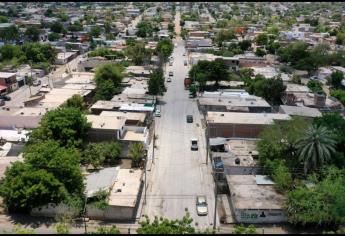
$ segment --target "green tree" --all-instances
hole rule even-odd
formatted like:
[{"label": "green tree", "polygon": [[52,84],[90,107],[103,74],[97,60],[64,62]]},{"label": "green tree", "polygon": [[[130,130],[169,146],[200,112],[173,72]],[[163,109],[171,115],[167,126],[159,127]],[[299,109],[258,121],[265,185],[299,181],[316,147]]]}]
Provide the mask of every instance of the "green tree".
[{"label": "green tree", "polygon": [[[266,166],[268,160],[283,160],[286,162],[284,163],[289,169],[299,166],[299,162],[296,162],[297,157],[296,150],[296,145],[297,141],[303,137],[310,122],[306,120],[299,117],[294,117],[293,119],[279,123],[275,123],[269,127],[265,128],[260,134],[260,139],[257,144],[259,155],[259,160],[261,165]],[[272,170],[272,167],[267,169]]]},{"label": "green tree", "polygon": [[332,90],[331,92],[331,96],[336,98],[339,99],[340,102],[344,105],[345,105],[345,91],[340,89],[336,89],[338,90]]},{"label": "green tree", "polygon": [[120,232],[118,228],[114,225],[110,227],[102,226],[98,227],[96,231],[88,232],[88,234],[120,234]]},{"label": "green tree", "polygon": [[51,24],[50,28],[52,32],[57,33],[62,33],[64,32],[64,28],[62,24],[59,22],[55,22]]},{"label": "green tree", "polygon": [[27,40],[35,42],[39,41],[39,39],[40,33],[37,27],[36,27],[31,26],[27,28],[25,32],[25,36],[29,39]]},{"label": "green tree", "polygon": [[139,222],[140,226],[137,230],[138,235],[139,234],[192,234],[197,233],[195,229],[192,225],[193,220],[190,216],[188,212],[187,213],[182,219],[175,220],[171,220],[155,217],[155,219],[151,222],[149,218],[147,216],[144,221]]},{"label": "green tree", "polygon": [[266,55],[266,51],[260,48],[257,48],[255,52],[255,55],[259,57],[264,57],[262,56]]},{"label": "green tree", "polygon": [[132,158],[132,166],[137,167],[139,167],[143,160],[142,159],[146,157],[146,150],[143,144],[143,143],[139,142],[141,143],[133,143],[129,145],[128,157]]},{"label": "green tree", "polygon": [[8,23],[8,18],[6,16],[0,15],[0,23]]},{"label": "green tree", "polygon": [[33,208],[44,205],[48,203],[58,203],[66,197],[67,192],[64,186],[60,181],[56,179],[52,173],[50,173],[43,169],[35,170],[29,165],[24,163],[16,162],[5,171],[5,177],[1,186],[0,187],[0,193],[3,198],[7,208],[11,211],[29,212]]},{"label": "green tree", "polygon": [[137,42],[133,42],[129,41],[130,43],[128,46],[125,50],[125,55],[136,65],[142,65],[146,63],[147,64],[150,62],[151,58],[151,52],[150,50],[145,48],[145,44],[143,43]]},{"label": "green tree", "polygon": [[78,151],[74,149],[67,149],[60,146],[58,141],[52,140],[44,140],[42,142],[27,146],[23,155],[26,162],[31,165],[33,169],[38,169],[36,170],[44,169],[48,172],[52,174],[58,180],[62,183],[67,191],[72,194],[77,194],[79,197],[83,192],[84,186],[83,179],[79,165],[81,157]]},{"label": "green tree", "polygon": [[239,41],[239,45],[242,51],[244,51],[248,50],[251,46],[252,42],[249,40],[244,40],[240,42]]},{"label": "green tree", "polygon": [[162,57],[164,62],[166,62],[169,57],[172,53],[174,48],[174,46],[171,40],[169,39],[164,39],[159,41],[156,48],[156,52]]},{"label": "green tree", "polygon": [[317,92],[321,92],[323,91],[322,87],[322,83],[318,81],[313,80],[309,80],[307,84],[307,86],[311,91],[315,93]]},{"label": "green tree", "polygon": [[328,168],[324,171],[324,178],[319,182],[312,181],[316,185],[312,187],[307,187],[303,185],[299,185],[287,195],[286,210],[288,217],[288,221],[293,224],[306,225],[306,224],[313,225],[326,226],[344,224],[345,201],[344,197],[345,187],[344,169]]},{"label": "green tree", "polygon": [[285,91],[286,87],[283,83],[283,82],[280,76],[277,76],[277,78],[265,79],[263,76],[257,75],[254,80],[247,80],[248,83],[247,90],[250,94],[253,94],[257,96],[263,97],[268,101],[273,104],[281,104],[281,96],[284,91]]},{"label": "green tree", "polygon": [[38,143],[49,139],[53,139],[60,143],[61,146],[68,147],[80,147],[86,138],[87,133],[91,125],[87,121],[86,117],[83,112],[78,109],[69,107],[63,107],[55,110],[50,111],[45,114],[41,120],[40,126],[36,129],[30,134],[29,143]]},{"label": "green tree", "polygon": [[93,26],[91,29],[90,34],[92,37],[97,37],[95,38],[99,37],[100,33],[101,35],[102,28],[101,30],[100,26],[96,25],[97,26]]},{"label": "green tree", "polygon": [[117,91],[118,93],[120,84],[123,78],[123,69],[122,65],[109,63],[110,64],[107,64],[103,65],[96,70],[95,78],[96,86],[96,90],[95,99],[98,100],[110,100]]},{"label": "green tree", "polygon": [[48,36],[48,40],[51,41],[56,41],[60,39],[61,38],[60,34],[53,32],[54,33],[50,33]]},{"label": "green tree", "polygon": [[54,15],[52,9],[48,8],[44,14],[46,17],[53,17]]},{"label": "green tree", "polygon": [[258,45],[267,45],[268,41],[268,37],[266,33],[260,33],[262,34],[258,34],[255,39],[255,41],[257,44]]},{"label": "green tree", "polygon": [[166,88],[164,84],[164,75],[162,70],[160,69],[155,69],[150,75],[150,77],[148,81],[148,93],[152,95],[162,95],[166,90]]},{"label": "green tree", "polygon": [[332,74],[330,76],[330,82],[333,88],[337,89],[341,87],[342,84],[341,83],[344,78],[344,76],[343,72],[339,71],[334,71],[336,72],[332,72]]},{"label": "green tree", "polygon": [[217,42],[218,46],[221,47],[224,41],[225,42],[235,38],[235,34],[234,34],[233,30],[222,30],[224,29],[220,30],[217,34],[215,38],[215,42]]},{"label": "green tree", "polygon": [[64,107],[69,107],[76,108],[80,110],[85,112],[87,108],[85,102],[84,103],[84,98],[80,95],[79,94],[75,94],[65,102]]},{"label": "green tree", "polygon": [[322,166],[322,165],[330,160],[332,156],[335,152],[335,148],[336,142],[331,132],[324,127],[312,125],[307,129],[306,134],[302,138],[297,141],[296,147],[298,151],[299,160],[304,162],[304,172],[306,173],[310,170],[312,170]]},{"label": "green tree", "polygon": [[18,27],[14,25],[11,26],[0,30],[0,39],[1,39],[6,42],[14,41],[18,41],[20,37],[20,33]]},{"label": "green tree", "polygon": [[138,23],[137,26],[136,25],[138,31],[136,33],[137,36],[140,37],[144,38],[152,36],[153,31],[153,27],[151,22],[147,21],[142,21]]},{"label": "green tree", "polygon": [[254,225],[250,225],[247,227],[241,224],[242,225],[236,225],[235,224],[233,233],[236,234],[257,234],[256,227]]},{"label": "green tree", "polygon": [[120,154],[121,152],[121,146],[118,142],[114,141],[110,142],[92,143],[88,144],[82,154],[81,164],[86,165],[92,165],[94,169],[97,169],[105,164],[109,164],[112,165],[118,163]]}]

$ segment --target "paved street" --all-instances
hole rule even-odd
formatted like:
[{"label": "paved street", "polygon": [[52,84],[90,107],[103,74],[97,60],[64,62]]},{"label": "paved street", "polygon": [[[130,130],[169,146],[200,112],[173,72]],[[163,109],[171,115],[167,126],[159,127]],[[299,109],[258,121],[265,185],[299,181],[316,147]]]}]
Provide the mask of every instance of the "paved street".
[{"label": "paved street", "polygon": [[[147,204],[144,207],[144,213],[150,217],[159,216],[163,216],[171,219],[182,218],[185,214],[185,208],[187,208],[195,222],[198,222],[200,228],[211,228],[213,223],[214,203],[214,187],[212,178],[210,165],[206,166],[205,162],[206,154],[206,147],[204,131],[201,127],[201,116],[198,111],[196,103],[193,99],[188,98],[189,91],[184,90],[184,79],[188,72],[188,68],[182,64],[185,58],[182,54],[185,52],[184,43],[179,37],[176,41],[177,45],[174,50],[173,54],[174,60],[173,66],[167,66],[167,72],[173,71],[174,75],[171,83],[166,83],[167,87],[167,91],[160,103],[161,117],[156,119],[156,134],[159,137],[155,144],[159,147],[155,152],[155,159],[148,177]],[[206,195],[209,207],[208,206],[209,214],[206,216],[198,216],[196,212],[196,206],[195,204],[197,195]],[[191,151],[191,138],[197,138],[199,141],[199,151]],[[193,115],[194,123],[186,123],[186,115]]]}]

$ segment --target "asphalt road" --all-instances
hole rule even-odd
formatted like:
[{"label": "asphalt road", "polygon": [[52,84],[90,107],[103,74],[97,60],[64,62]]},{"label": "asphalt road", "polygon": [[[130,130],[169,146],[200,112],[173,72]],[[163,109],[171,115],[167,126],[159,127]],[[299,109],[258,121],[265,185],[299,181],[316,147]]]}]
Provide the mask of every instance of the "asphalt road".
[{"label": "asphalt road", "polygon": [[[183,40],[177,39],[177,48],[176,46],[173,53],[174,61],[173,66],[167,66],[167,72],[173,71],[174,75],[171,83],[166,83],[167,91],[161,101],[162,105],[158,105],[161,111],[161,117],[156,119],[156,134],[158,137],[156,144],[159,148],[155,152],[155,163],[148,175],[147,205],[144,208],[144,213],[150,217],[161,216],[171,219],[182,218],[185,214],[185,208],[187,208],[195,222],[198,222],[199,228],[211,228],[213,223],[214,201],[214,186],[211,174],[211,167],[205,165],[206,149],[204,131],[201,127],[201,116],[197,108],[196,100],[188,98],[189,91],[185,90],[183,82],[188,72],[188,68],[183,65],[185,48]],[[208,208],[209,214],[206,216],[198,216],[196,212],[196,195],[206,195],[208,202]],[[199,141],[199,151],[191,151],[191,138],[197,138]],[[193,115],[194,123],[186,123],[186,115]]]}]

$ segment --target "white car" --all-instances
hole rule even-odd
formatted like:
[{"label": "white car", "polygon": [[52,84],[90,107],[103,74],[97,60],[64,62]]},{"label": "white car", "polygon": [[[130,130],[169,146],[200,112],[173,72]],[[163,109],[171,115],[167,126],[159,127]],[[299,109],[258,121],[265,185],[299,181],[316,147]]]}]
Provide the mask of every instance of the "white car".
[{"label": "white car", "polygon": [[161,117],[160,109],[159,111],[158,108],[155,112],[155,117]]},{"label": "white car", "polygon": [[206,196],[197,196],[196,201],[196,206],[197,214],[200,216],[206,216],[208,213],[208,207],[206,199]]},{"label": "white car", "polygon": [[167,80],[167,82],[171,82],[171,77],[168,77]]}]

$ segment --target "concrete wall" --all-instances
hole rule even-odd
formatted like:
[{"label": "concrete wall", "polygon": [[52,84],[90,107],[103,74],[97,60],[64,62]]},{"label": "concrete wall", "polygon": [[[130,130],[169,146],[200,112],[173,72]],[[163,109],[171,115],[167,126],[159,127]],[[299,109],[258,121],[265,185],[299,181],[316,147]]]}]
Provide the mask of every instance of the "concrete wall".
[{"label": "concrete wall", "polygon": [[132,219],[136,217],[136,211],[134,207],[129,207],[113,206],[109,206],[104,210],[98,209],[91,205],[88,205],[86,209],[88,218],[92,220],[127,220]]},{"label": "concrete wall", "polygon": [[258,210],[240,209],[236,209],[234,210],[235,214],[234,217],[237,222],[240,223],[278,223],[285,222],[287,221],[287,217],[283,211],[284,210],[262,210],[256,209]]},{"label": "concrete wall", "polygon": [[268,127],[265,125],[243,124],[218,124],[212,123],[214,124],[209,124],[209,137],[211,138],[220,137],[229,138],[233,137],[242,138],[257,138],[261,132],[265,127]]},{"label": "concrete wall", "polygon": [[117,140],[118,139],[118,135],[119,131],[117,130],[113,130],[97,129],[93,129],[91,128],[88,133],[88,140],[91,142],[99,142],[106,141]]}]

